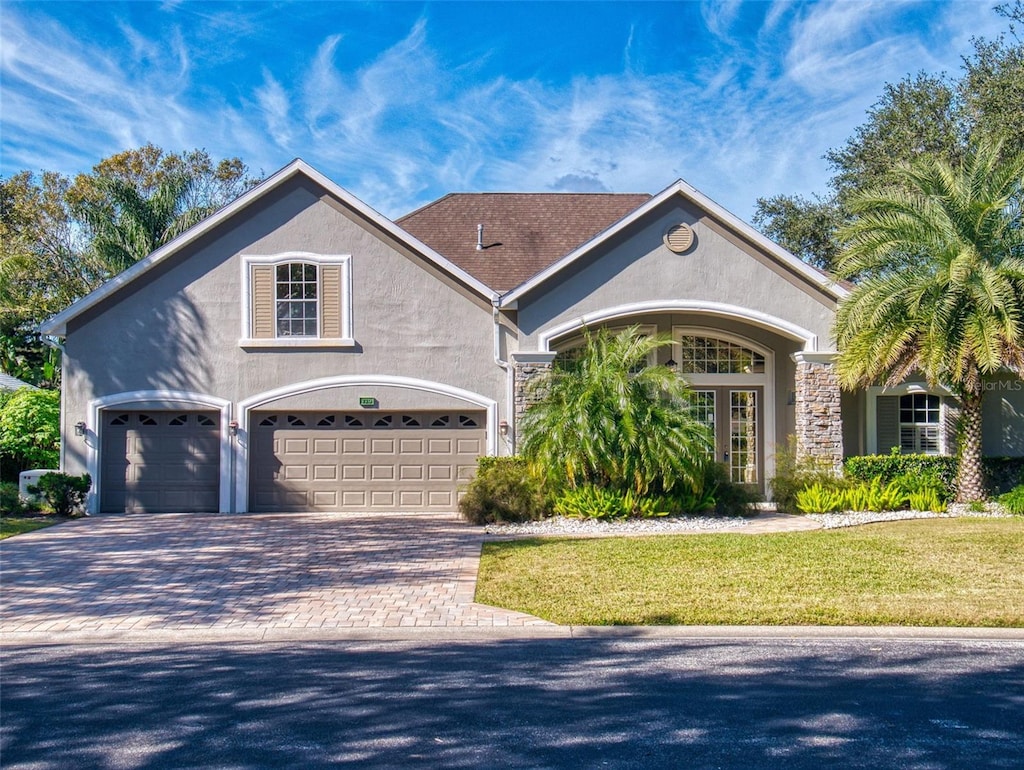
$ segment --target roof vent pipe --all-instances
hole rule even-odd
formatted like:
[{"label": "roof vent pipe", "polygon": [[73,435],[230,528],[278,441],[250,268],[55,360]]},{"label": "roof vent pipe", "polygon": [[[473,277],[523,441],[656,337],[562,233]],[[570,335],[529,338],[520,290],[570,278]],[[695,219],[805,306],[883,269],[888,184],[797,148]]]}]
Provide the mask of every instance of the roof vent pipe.
[{"label": "roof vent pipe", "polygon": [[483,250],[483,236],[484,224],[477,224],[477,239],[476,250]]}]

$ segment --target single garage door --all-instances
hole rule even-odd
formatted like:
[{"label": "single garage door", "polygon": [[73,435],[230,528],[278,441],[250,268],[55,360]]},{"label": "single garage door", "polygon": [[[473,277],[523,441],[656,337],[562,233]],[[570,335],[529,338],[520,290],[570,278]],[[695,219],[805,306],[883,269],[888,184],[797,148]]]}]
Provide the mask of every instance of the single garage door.
[{"label": "single garage door", "polygon": [[103,420],[100,507],[103,512],[216,512],[219,508],[219,416],[217,412],[105,411]]},{"label": "single garage door", "polygon": [[256,413],[251,421],[253,436],[251,451],[251,509],[255,511],[451,511],[456,509],[459,485],[469,480],[475,471],[476,460],[485,450],[485,421],[483,412],[366,412],[350,413]]}]

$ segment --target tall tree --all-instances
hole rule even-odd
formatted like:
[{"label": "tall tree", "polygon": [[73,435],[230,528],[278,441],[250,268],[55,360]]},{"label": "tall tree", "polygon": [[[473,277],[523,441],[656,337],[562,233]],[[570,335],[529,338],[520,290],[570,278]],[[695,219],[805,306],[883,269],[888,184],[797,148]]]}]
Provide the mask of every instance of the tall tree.
[{"label": "tall tree", "polygon": [[58,374],[56,353],[41,342],[34,327],[98,286],[103,281],[151,252],[215,209],[228,203],[258,181],[237,157],[214,162],[205,150],[169,154],[151,144],[102,159],[89,174],[81,174],[73,180],[50,171],[38,176],[26,170],[0,181],[0,370],[41,386],[55,386]]},{"label": "tall tree", "polygon": [[935,156],[956,167],[973,143],[985,140],[1002,142],[1005,155],[1012,156],[1024,149],[1024,45],[1013,22],[1024,23],[1024,3],[1018,0],[996,10],[1010,21],[1008,32],[995,40],[973,39],[973,52],[963,59],[961,76],[955,78],[922,72],[885,86],[879,99],[869,111],[866,120],[843,145],[825,154],[832,172],[828,194],[809,199],[798,196],[777,195],[758,199],[754,218],[755,224],[789,250],[818,267],[830,270],[841,247],[839,228],[850,216],[850,199],[863,189],[900,183],[900,177],[891,170],[897,165],[924,156]]},{"label": "tall tree", "polygon": [[671,341],[665,336],[642,336],[634,326],[615,335],[603,330],[587,337],[582,353],[577,359],[557,365],[537,386],[543,397],[527,411],[522,422],[521,453],[556,486],[574,488],[587,484],[640,494],[671,492],[677,485],[698,491],[703,483],[703,470],[713,453],[709,430],[691,414],[688,401],[689,391],[684,380],[665,366],[646,366],[649,354]]},{"label": "tall tree", "polygon": [[851,195],[849,205],[854,219],[839,232],[846,245],[838,262],[840,275],[861,277],[857,285],[838,310],[834,332],[839,351],[838,373],[845,388],[898,384],[917,371],[932,384],[946,386],[960,399],[961,417],[958,500],[982,500],[985,492],[981,461],[981,410],[985,377],[1007,368],[1020,375],[1024,368],[1024,152],[1004,160],[1000,144],[983,143],[970,151],[956,170],[944,160],[929,156],[893,170],[896,183]]}]

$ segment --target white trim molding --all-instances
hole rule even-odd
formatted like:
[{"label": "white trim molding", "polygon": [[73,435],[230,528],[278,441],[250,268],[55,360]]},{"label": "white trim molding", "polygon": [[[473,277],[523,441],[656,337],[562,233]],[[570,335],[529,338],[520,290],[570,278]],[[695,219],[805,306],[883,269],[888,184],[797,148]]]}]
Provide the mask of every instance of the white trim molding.
[{"label": "white trim molding", "polygon": [[498,406],[497,401],[477,393],[442,383],[396,375],[339,375],[294,383],[255,395],[238,402],[237,411],[239,423],[234,496],[235,506],[238,511],[248,511],[250,414],[253,410],[283,398],[330,389],[352,387],[390,386],[447,396],[469,403],[486,411],[486,427],[487,455],[498,455]]},{"label": "white trim molding", "polygon": [[[269,255],[241,254],[241,336],[238,346],[248,348],[316,347],[353,347],[355,343],[353,331],[353,304],[351,254],[322,254],[298,251],[290,251]],[[323,307],[322,274],[319,268],[323,266],[339,266],[341,272],[340,291],[341,313],[341,338],[305,337],[279,337],[264,339],[252,338],[252,328],[253,313],[251,292],[253,279],[252,268],[257,265],[269,265],[274,266],[291,263],[312,263],[318,266],[318,292],[317,303],[318,321],[322,317]]]},{"label": "white trim molding", "polygon": [[98,512],[102,479],[100,472],[100,453],[102,449],[102,413],[113,408],[128,408],[134,405],[146,404],[154,410],[190,409],[203,408],[219,411],[220,415],[219,433],[220,437],[219,512],[231,511],[231,490],[232,438],[230,430],[231,402],[225,399],[198,392],[166,390],[141,390],[114,394],[91,400],[88,404],[89,426],[86,433],[86,468],[93,480],[93,485],[86,502],[86,509],[91,513]]},{"label": "white trim molding", "polygon": [[639,314],[665,312],[690,312],[723,317],[743,321],[803,343],[805,351],[817,351],[818,336],[806,329],[781,318],[744,307],[704,300],[649,300],[606,308],[588,313],[550,328],[541,332],[538,338],[538,352],[550,352],[553,341],[581,328]]}]

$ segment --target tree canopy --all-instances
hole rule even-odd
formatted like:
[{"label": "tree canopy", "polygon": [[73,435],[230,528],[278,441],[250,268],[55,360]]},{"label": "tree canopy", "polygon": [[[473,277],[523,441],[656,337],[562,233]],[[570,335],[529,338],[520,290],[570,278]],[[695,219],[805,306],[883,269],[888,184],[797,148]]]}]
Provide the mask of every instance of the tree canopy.
[{"label": "tree canopy", "polygon": [[88,172],[71,179],[58,173],[22,171],[0,181],[0,370],[37,385],[54,386],[58,376],[59,357],[37,337],[36,326],[228,202],[259,181],[238,157],[216,161],[203,149],[171,154],[150,144],[104,158]]},{"label": "tree canopy", "polygon": [[809,263],[830,271],[842,246],[840,228],[851,216],[851,201],[861,190],[902,183],[894,167],[921,157],[935,157],[955,167],[964,159],[972,143],[1001,141],[1004,155],[1010,158],[1024,149],[1024,44],[1014,23],[1024,23],[1024,0],[996,8],[1009,22],[1008,31],[994,41],[975,37],[971,54],[964,57],[959,77],[921,72],[912,74],[895,84],[886,84],[879,99],[868,112],[867,119],[841,147],[831,149],[825,156],[832,173],[828,192],[811,197],[782,194],[758,199],[753,220],[767,235]]}]

